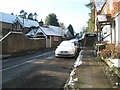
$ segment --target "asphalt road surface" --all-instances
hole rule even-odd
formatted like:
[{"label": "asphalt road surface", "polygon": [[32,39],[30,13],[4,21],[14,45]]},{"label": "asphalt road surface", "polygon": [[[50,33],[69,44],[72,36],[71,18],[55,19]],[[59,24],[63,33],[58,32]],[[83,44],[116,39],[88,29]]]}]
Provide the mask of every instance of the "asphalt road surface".
[{"label": "asphalt road surface", "polygon": [[20,57],[13,58],[9,59],[3,61],[3,69],[1,70],[2,72],[2,80],[3,84],[2,87],[5,88],[63,88],[63,87],[67,80],[69,76],[69,74],[74,63],[76,59],[74,58],[56,58],[54,55],[54,51],[50,51],[52,52],[42,53],[44,54],[38,54],[38,53],[34,55],[27,55]]}]

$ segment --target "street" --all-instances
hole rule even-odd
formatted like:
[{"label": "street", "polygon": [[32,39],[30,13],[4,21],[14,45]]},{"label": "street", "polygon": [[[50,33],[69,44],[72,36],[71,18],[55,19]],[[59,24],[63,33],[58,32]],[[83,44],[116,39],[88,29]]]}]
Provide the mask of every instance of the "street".
[{"label": "street", "polygon": [[75,76],[72,77],[78,77],[78,82],[75,83],[75,88],[113,88],[118,79],[117,75],[109,70],[109,67],[103,62],[99,60],[98,61],[95,55],[94,56],[94,51],[95,51],[92,45],[94,44],[95,39],[94,37],[90,38],[91,37],[86,37],[85,45],[80,52],[82,52],[80,56],[80,54],[75,58],[56,58],[55,55],[55,49],[49,50],[43,53],[41,52],[34,53],[28,54],[21,56],[3,60],[3,69],[1,70],[2,72],[3,78],[2,79],[3,84],[3,88],[57,88],[55,89],[63,88],[70,77],[70,74],[73,68],[75,61],[76,63],[77,58],[82,56],[81,61],[82,63],[78,67],[75,72],[76,72]]},{"label": "street", "polygon": [[75,62],[75,58],[55,58],[54,53],[54,51],[52,51],[40,55],[30,56],[28,57],[27,55],[22,57],[18,57],[11,60],[3,61],[3,68],[2,72],[3,76],[3,88],[36,88],[62,88],[64,85],[69,76],[70,70],[71,69],[74,62]]},{"label": "street", "polygon": [[13,0],[11,3],[6,0],[1,0],[0,23],[0,74],[0,89],[4,90],[7,89],[37,89],[49,89],[72,90],[98,89],[103,90],[120,89],[120,0],[58,0],[23,0]]}]

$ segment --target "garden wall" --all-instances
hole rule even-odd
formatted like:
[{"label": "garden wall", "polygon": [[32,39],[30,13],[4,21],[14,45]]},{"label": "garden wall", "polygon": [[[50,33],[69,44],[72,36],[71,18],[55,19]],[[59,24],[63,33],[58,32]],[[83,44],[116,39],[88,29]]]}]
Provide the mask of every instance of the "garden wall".
[{"label": "garden wall", "polygon": [[0,43],[2,43],[2,53],[5,54],[9,54],[21,52],[27,51],[38,50],[45,48],[45,44],[46,40],[44,39],[30,39],[23,34],[24,33],[18,32],[12,32],[8,33],[5,37],[0,40]]}]

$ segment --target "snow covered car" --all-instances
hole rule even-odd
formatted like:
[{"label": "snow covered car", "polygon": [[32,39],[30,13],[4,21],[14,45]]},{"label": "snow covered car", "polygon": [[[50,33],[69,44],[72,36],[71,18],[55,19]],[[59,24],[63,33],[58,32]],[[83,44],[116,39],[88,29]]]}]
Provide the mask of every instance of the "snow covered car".
[{"label": "snow covered car", "polygon": [[74,48],[77,48],[77,54],[81,49],[80,48],[80,44],[79,39],[75,38],[75,39],[68,40],[73,43],[75,43],[73,44],[77,47]]},{"label": "snow covered car", "polygon": [[88,33],[87,32],[86,37],[96,37],[96,33]]},{"label": "snow covered car", "polygon": [[55,56],[58,57],[75,57],[77,53],[77,48],[74,44],[73,42],[69,41],[62,41],[60,45],[56,48],[55,52]]}]

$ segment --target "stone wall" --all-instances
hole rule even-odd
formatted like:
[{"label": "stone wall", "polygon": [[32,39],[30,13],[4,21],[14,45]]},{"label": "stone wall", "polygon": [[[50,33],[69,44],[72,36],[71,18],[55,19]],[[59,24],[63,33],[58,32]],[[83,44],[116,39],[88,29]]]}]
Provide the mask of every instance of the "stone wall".
[{"label": "stone wall", "polygon": [[10,33],[0,40],[0,43],[2,43],[2,53],[4,54],[8,54],[20,52],[28,51],[35,50],[39,50],[45,48],[45,44],[46,40],[44,39],[30,39],[23,34],[24,33],[18,32],[12,32]]}]

